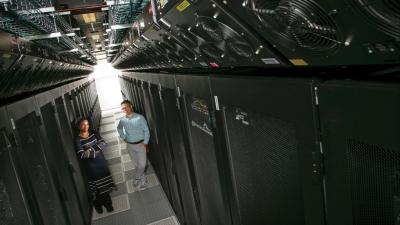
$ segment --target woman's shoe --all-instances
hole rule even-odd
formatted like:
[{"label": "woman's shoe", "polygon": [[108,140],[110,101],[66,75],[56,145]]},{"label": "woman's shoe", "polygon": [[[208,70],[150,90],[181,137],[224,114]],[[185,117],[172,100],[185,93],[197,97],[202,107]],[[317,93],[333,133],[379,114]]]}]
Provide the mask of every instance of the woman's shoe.
[{"label": "woman's shoe", "polygon": [[100,205],[100,207],[94,207],[96,211],[98,214],[102,214],[103,213],[103,209]]},{"label": "woman's shoe", "polygon": [[105,206],[105,207],[107,211],[107,212],[111,212],[115,210],[114,209],[112,205],[109,205]]}]

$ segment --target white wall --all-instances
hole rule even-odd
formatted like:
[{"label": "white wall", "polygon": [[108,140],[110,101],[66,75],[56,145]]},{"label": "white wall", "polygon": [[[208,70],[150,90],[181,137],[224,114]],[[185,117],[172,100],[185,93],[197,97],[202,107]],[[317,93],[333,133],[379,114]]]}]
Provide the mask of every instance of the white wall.
[{"label": "white wall", "polygon": [[122,100],[121,90],[118,78],[119,71],[115,69],[108,63],[104,60],[99,60],[97,65],[96,65],[93,73],[89,77],[95,79],[96,86],[99,98],[101,108],[103,111],[121,107],[120,106],[120,103]]}]

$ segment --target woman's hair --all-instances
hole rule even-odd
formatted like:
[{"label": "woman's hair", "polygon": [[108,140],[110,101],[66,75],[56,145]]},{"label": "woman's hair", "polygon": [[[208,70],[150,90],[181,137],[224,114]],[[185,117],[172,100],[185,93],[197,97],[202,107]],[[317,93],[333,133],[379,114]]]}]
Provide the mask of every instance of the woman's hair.
[{"label": "woman's hair", "polygon": [[84,121],[88,121],[90,127],[89,119],[85,118],[81,118],[77,123],[77,127],[80,132],[80,124]]}]

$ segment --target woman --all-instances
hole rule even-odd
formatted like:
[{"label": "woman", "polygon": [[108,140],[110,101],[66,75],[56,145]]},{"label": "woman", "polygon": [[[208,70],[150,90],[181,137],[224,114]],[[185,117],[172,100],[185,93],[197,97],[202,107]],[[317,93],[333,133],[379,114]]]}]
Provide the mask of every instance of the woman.
[{"label": "woman", "polygon": [[108,213],[114,211],[112,204],[110,193],[115,187],[115,185],[113,181],[105,158],[103,154],[102,149],[106,144],[99,134],[89,131],[89,121],[86,119],[81,119],[78,124],[79,130],[79,135],[75,140],[77,154],[82,163],[87,175],[88,181],[89,189],[94,198],[93,203],[95,209],[99,214],[103,213],[103,204]]}]

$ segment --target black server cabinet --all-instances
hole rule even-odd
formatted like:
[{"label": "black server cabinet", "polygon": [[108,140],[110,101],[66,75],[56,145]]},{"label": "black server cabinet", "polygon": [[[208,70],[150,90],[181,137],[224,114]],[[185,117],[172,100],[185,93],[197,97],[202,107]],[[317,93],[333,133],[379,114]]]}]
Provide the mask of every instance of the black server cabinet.
[{"label": "black server cabinet", "polygon": [[164,75],[159,77],[160,83],[162,87],[161,91],[163,98],[162,105],[165,115],[165,130],[168,137],[170,147],[172,151],[173,159],[172,163],[174,176],[177,183],[177,188],[181,203],[180,204],[182,208],[182,214],[179,219],[180,222],[187,225],[198,225],[200,224],[195,200],[193,190],[194,192],[196,184],[193,167],[190,169],[188,162],[189,145],[186,139],[185,139],[183,122],[175,87],[175,80],[173,76]]},{"label": "black server cabinet", "polygon": [[238,225],[262,225],[266,224],[293,225],[320,225],[324,224],[323,188],[318,164],[319,153],[316,129],[315,107],[313,103],[313,96],[312,81],[308,79],[299,79],[235,77],[210,77],[214,106],[220,119],[218,123],[218,133],[224,135],[225,152],[221,150],[219,154],[225,155],[222,165],[226,168],[225,177],[230,187],[226,190],[230,195],[233,224]]},{"label": "black server cabinet", "polygon": [[[66,105],[63,103],[70,100],[65,100],[61,97],[58,97],[55,101],[55,105],[58,117],[61,133],[63,136],[61,140],[63,147],[65,151],[68,162],[68,168],[70,169],[70,173],[72,174],[75,190],[78,196],[81,210],[86,224],[90,224],[91,218],[90,211],[91,207],[88,201],[89,197],[88,196],[87,186],[77,157],[75,148],[73,144],[74,142],[74,135],[71,129],[71,125],[66,109]],[[75,129],[75,127],[72,128]]]},{"label": "black server cabinet", "polygon": [[78,105],[80,109],[81,115],[81,117],[85,117],[87,116],[86,113],[84,105],[82,93],[83,89],[82,86],[79,86],[77,89],[77,94],[76,98],[77,96]]},{"label": "black server cabinet", "polygon": [[41,224],[40,217],[35,216],[35,208],[33,200],[29,195],[29,188],[27,187],[20,166],[21,166],[16,155],[16,148],[14,140],[10,134],[8,125],[9,123],[7,113],[4,107],[0,109],[0,224],[9,225],[28,225]]},{"label": "black server cabinet", "polygon": [[62,140],[63,136],[61,135],[57,119],[55,106],[51,99],[45,99],[51,96],[51,93],[46,93],[45,95],[37,97],[38,107],[41,113],[41,118],[43,125],[41,128],[41,133],[46,160],[55,185],[60,193],[62,193],[62,197],[65,209],[72,224],[84,225],[83,212],[80,208],[79,201],[77,197],[78,195],[74,186],[72,177],[69,169],[69,165]]},{"label": "black server cabinet", "polygon": [[33,187],[34,197],[37,201],[42,220],[44,225],[69,225],[68,217],[63,207],[63,199],[64,193],[60,193],[53,181],[48,166],[48,159],[45,155],[45,150],[40,135],[40,128],[42,125],[37,111],[35,111],[35,101],[34,97],[31,97],[8,106],[7,107],[8,114],[12,116],[11,120],[13,121],[14,131],[16,137],[19,154],[22,163],[28,174],[27,178]]},{"label": "black server cabinet", "polygon": [[144,115],[145,113],[144,105],[142,96],[140,86],[140,81],[136,79],[134,79],[132,85],[133,83],[134,95],[136,96],[137,104],[138,109],[136,110],[140,113]]},{"label": "black server cabinet", "polygon": [[127,79],[125,85],[127,92],[127,93],[129,97],[128,99],[133,102],[134,107],[136,107],[135,103],[136,105],[135,97],[137,97],[133,94],[132,81],[131,79]]},{"label": "black server cabinet", "polygon": [[84,109],[85,115],[85,117],[88,117],[89,115],[89,106],[87,96],[87,87],[88,87],[86,83],[85,85],[83,85],[81,93],[82,103]]},{"label": "black server cabinet", "polygon": [[78,120],[81,118],[82,118],[83,115],[81,111],[81,108],[79,107],[78,92],[77,88],[76,88],[71,91],[71,92],[73,107],[74,113],[75,111],[75,119]]},{"label": "black server cabinet", "polygon": [[329,81],[318,86],[323,151],[325,156],[327,221],[327,225],[396,225],[400,224],[400,100],[400,83],[386,83],[354,81]]},{"label": "black server cabinet", "polygon": [[165,159],[162,152],[164,149],[159,147],[159,134],[157,125],[156,110],[153,106],[153,101],[152,96],[150,90],[150,83],[148,82],[142,81],[142,89],[144,98],[145,110],[146,113],[145,116],[147,120],[149,128],[151,134],[150,145],[151,149],[148,157],[152,160],[153,164],[152,164],[155,170],[159,176],[160,182],[169,198],[169,190],[168,179],[166,171],[166,164]]},{"label": "black server cabinet", "polygon": [[154,134],[153,138],[153,150],[159,159],[160,167],[162,171],[158,171],[161,176],[160,178],[162,183],[168,199],[172,200],[171,191],[171,179],[170,174],[172,166],[171,165],[170,155],[169,152],[170,150],[165,137],[164,127],[162,115],[162,110],[160,100],[159,102],[160,97],[157,86],[149,82],[145,82],[148,84],[148,90],[150,103],[152,111],[153,125]]},{"label": "black server cabinet", "polygon": [[[167,131],[168,127],[166,119],[166,108],[162,88],[160,83],[158,85],[152,84],[150,89],[152,96],[152,100],[153,106],[155,110],[157,121],[158,140],[159,142],[158,144],[162,154],[165,161],[166,171],[168,179],[170,201],[176,213],[179,218],[183,218],[182,200],[180,194],[179,181],[176,175],[175,157],[173,153],[171,143],[170,141],[173,137],[169,135]],[[154,81],[158,81],[158,77],[155,77]]]},{"label": "black server cabinet", "polygon": [[213,124],[210,89],[208,78],[200,76],[183,76],[175,75],[177,88],[180,96],[180,106],[184,112],[184,117],[187,136],[190,146],[190,151],[189,162],[193,165],[196,181],[195,197],[198,205],[199,217],[202,225],[225,225],[230,224],[229,218],[226,214],[226,211],[218,166],[216,155],[215,142]]},{"label": "black server cabinet", "polygon": [[66,110],[68,121],[70,125],[72,134],[75,135],[77,134],[77,128],[76,124],[77,120],[77,110],[75,110],[75,106],[72,92],[70,93],[68,93],[64,94],[64,102]]}]

